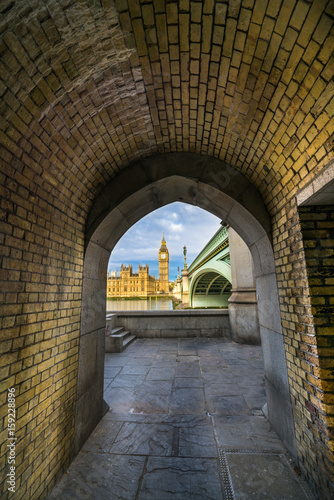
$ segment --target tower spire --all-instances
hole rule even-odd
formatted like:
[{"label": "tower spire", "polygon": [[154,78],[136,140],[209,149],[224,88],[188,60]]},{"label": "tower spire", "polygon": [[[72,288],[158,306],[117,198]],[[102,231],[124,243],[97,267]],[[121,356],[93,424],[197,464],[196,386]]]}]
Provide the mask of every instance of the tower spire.
[{"label": "tower spire", "polygon": [[159,291],[165,293],[169,294],[169,254],[166,243],[165,237],[163,231],[163,237],[161,242],[161,246],[159,250]]}]

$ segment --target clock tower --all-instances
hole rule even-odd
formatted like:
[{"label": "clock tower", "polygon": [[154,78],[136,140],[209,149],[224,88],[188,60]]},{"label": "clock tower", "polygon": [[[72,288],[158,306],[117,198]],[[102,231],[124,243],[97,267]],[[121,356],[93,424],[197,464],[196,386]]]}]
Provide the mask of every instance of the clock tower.
[{"label": "clock tower", "polygon": [[169,293],[169,253],[167,248],[165,239],[163,234],[163,237],[159,251],[159,291],[165,293]]}]

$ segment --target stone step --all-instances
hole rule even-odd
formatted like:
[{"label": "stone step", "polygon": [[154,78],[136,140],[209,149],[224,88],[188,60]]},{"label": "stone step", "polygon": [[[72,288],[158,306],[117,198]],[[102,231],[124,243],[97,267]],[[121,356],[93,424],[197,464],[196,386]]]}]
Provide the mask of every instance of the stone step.
[{"label": "stone step", "polygon": [[128,331],[123,331],[121,332],[116,334],[112,334],[112,337],[119,338],[125,338],[129,336],[130,334],[130,332]]},{"label": "stone step", "polygon": [[129,336],[125,339],[123,341],[123,350],[129,345],[136,339],[136,336],[135,335],[131,335]]},{"label": "stone step", "polygon": [[117,328],[113,328],[111,332],[111,335],[114,336],[120,334],[123,330],[124,332],[124,327],[115,327]]},{"label": "stone step", "polygon": [[136,337],[135,335],[131,335],[130,331],[126,331],[124,327],[117,327],[112,330],[112,334],[106,337],[105,346],[105,352],[122,352]]}]

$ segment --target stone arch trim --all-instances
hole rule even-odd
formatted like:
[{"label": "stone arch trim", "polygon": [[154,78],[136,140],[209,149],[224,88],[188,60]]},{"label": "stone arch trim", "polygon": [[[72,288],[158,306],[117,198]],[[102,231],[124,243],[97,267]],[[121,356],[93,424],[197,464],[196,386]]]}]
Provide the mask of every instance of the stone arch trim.
[{"label": "stone arch trim", "polygon": [[[149,213],[160,207],[176,201],[180,201],[201,207],[221,218],[241,236],[248,246],[253,257],[258,299],[259,316],[266,374],[269,419],[292,455],[296,457],[294,431],[280,314],[273,252],[271,242],[271,225],[269,216],[260,194],[243,175],[221,161],[191,153],[171,153],[155,156],[134,164],[103,188],[93,205],[87,220],[83,283],[82,309],[75,438],[77,452],[101,417],[103,409],[103,363],[105,326],[107,265],[110,253],[121,236],[136,222]],[[95,410],[89,417],[87,409],[93,406]]]},{"label": "stone arch trim", "polygon": [[[192,153],[169,153],[154,156],[133,164],[125,172],[118,175],[101,190],[90,211],[86,226],[86,246],[101,224],[112,210],[120,206],[134,194],[139,192],[156,200],[156,208],[175,201],[182,201],[207,208],[211,207],[210,211],[214,211],[215,199],[218,193],[223,194],[230,198],[229,202],[225,200],[225,215],[234,210],[236,202],[245,208],[259,223],[269,236],[272,229],[270,219],[261,196],[249,181],[238,171],[222,161]],[[183,178],[182,185],[170,179],[175,176]],[[162,185],[158,181],[164,181],[163,190],[159,189]],[[173,192],[168,192],[171,187]],[[126,203],[122,209],[126,208]],[[247,237],[245,232],[245,242]]]}]

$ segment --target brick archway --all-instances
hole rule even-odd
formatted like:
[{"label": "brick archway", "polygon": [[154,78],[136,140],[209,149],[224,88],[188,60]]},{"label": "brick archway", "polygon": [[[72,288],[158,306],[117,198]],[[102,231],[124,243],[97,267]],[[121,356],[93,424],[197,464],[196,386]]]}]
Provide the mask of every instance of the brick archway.
[{"label": "brick archway", "polygon": [[80,448],[102,416],[104,336],[105,332],[107,266],[110,253],[117,242],[127,229],[141,218],[159,207],[177,201],[196,205],[218,216],[239,233],[249,247],[253,257],[257,291],[261,337],[264,354],[269,420],[291,453],[296,458],[295,438],[279,306],[273,251],[271,245],[270,220],[261,196],[245,177],[221,161],[194,154],[170,153],[149,158],[130,167],[125,174],[119,175],[103,189],[93,205],[87,221],[82,305],[76,421],[76,451]]}]

